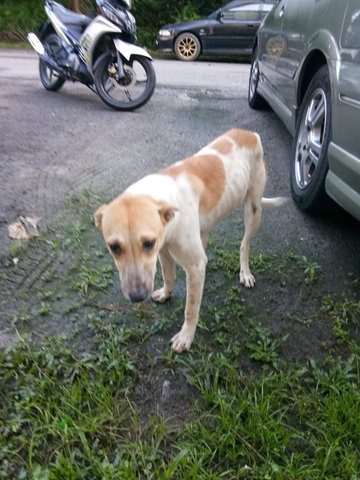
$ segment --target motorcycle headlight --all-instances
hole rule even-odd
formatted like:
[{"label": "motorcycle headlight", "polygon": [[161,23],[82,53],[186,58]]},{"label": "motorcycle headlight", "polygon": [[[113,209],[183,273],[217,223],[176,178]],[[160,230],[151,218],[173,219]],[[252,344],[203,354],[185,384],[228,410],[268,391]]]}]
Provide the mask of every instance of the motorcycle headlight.
[{"label": "motorcycle headlight", "polygon": [[102,14],[109,20],[116,24],[116,25],[121,26],[121,24],[116,14],[112,12],[112,10],[103,5],[102,4],[101,10]]},{"label": "motorcycle headlight", "polygon": [[128,20],[128,24],[129,30],[135,32],[136,30],[136,21],[134,16],[129,12],[127,12]]}]

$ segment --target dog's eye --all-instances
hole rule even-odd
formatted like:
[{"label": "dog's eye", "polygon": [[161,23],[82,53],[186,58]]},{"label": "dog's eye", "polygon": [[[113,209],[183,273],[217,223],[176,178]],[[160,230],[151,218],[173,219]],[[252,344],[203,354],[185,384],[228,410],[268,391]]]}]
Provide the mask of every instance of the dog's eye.
[{"label": "dog's eye", "polygon": [[155,244],[155,239],[151,240],[147,240],[143,241],[143,246],[144,250],[150,251],[151,250],[152,250]]},{"label": "dog's eye", "polygon": [[114,244],[109,244],[109,247],[111,251],[114,255],[120,255],[122,252],[122,248],[120,244],[118,243],[112,243]]}]

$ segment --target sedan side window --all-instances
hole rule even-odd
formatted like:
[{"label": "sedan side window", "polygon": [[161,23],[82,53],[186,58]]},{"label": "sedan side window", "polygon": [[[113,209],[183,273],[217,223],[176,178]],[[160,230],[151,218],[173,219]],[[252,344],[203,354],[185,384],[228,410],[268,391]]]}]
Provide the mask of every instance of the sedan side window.
[{"label": "sedan side window", "polygon": [[274,5],[273,3],[269,3],[267,4],[263,4],[262,7],[260,14],[260,19],[263,20],[267,14],[271,11]]},{"label": "sedan side window", "polygon": [[228,10],[223,10],[223,20],[247,21],[257,21],[259,18],[259,12],[261,9],[261,4],[257,3],[250,3],[243,6],[232,8]]}]

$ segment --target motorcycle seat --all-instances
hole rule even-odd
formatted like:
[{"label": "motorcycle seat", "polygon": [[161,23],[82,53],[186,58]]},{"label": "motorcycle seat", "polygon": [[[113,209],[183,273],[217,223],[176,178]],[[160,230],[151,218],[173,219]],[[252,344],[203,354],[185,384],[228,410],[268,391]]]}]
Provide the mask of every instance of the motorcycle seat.
[{"label": "motorcycle seat", "polygon": [[52,5],[53,12],[56,14],[65,25],[69,25],[81,27],[85,28],[91,23],[92,19],[85,15],[76,13],[66,8],[62,5],[57,3],[58,2],[53,2]]}]

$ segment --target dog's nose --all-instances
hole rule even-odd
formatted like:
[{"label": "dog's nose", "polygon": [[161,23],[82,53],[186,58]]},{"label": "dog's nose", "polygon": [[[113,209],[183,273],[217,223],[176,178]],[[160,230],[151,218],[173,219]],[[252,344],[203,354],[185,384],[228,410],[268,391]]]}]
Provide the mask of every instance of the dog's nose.
[{"label": "dog's nose", "polygon": [[129,294],[130,301],[133,303],[141,302],[147,299],[148,295],[148,291],[143,289],[141,290],[139,290],[131,291]]}]

